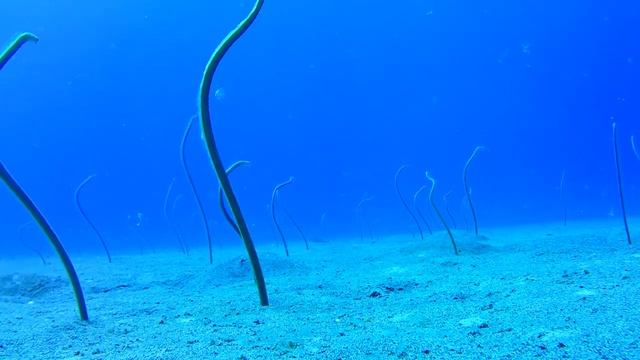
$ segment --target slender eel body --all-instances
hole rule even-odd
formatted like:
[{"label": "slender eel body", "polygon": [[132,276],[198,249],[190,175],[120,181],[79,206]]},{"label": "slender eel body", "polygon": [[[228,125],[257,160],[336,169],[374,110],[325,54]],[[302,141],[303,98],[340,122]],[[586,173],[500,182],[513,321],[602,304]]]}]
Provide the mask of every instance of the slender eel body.
[{"label": "slender eel body", "polygon": [[[29,212],[46,235],[63,263],[73,289],[81,319],[88,322],[88,313],[84,296],[77,274],[71,260],[58,237],[53,230],[46,219],[26,193],[13,178],[0,161],[0,177],[20,201]],[[9,60],[19,49],[24,44],[29,41],[37,42],[38,38],[34,34],[28,33],[22,33],[12,41],[8,47],[0,54],[0,70],[4,67]]]},{"label": "slender eel body", "polygon": [[289,256],[288,245],[286,239],[277,219],[276,212],[276,203],[279,191],[283,187],[292,183],[294,179],[292,176],[288,180],[275,186],[272,193],[271,206],[271,211],[272,219],[280,237],[283,244],[286,256]]},{"label": "slender eel body", "polygon": [[211,232],[204,209],[202,201],[197,191],[193,177],[187,163],[185,148],[186,141],[190,131],[192,129],[193,123],[197,116],[192,116],[189,120],[187,125],[184,131],[180,146],[180,152],[182,164],[193,194],[196,200],[197,205],[204,226],[208,244],[208,249],[209,263],[212,264],[213,260],[213,248]]},{"label": "slender eel body", "polygon": [[468,177],[467,175],[469,166],[480,150],[484,148],[481,146],[477,146],[474,150],[469,158],[465,164],[463,171],[463,182],[466,196],[472,215],[474,226],[474,232],[477,237],[479,232],[478,229],[478,224],[476,212],[472,199],[471,195],[471,191],[468,182]]},{"label": "slender eel body", "polygon": [[175,222],[172,221],[169,214],[169,203],[170,195],[172,191],[175,184],[175,178],[173,178],[166,192],[163,204],[163,216],[165,220],[171,227],[178,241],[178,244],[182,253],[188,256],[188,251],[181,234]]},{"label": "slender eel body", "polygon": [[418,204],[418,199],[423,190],[428,186],[424,185],[418,189],[414,194],[413,199],[413,206],[416,211],[417,215],[420,217],[427,227],[429,234],[433,235],[433,231],[430,224],[420,209],[420,207]]},{"label": "slender eel body", "polygon": [[30,41],[36,42],[40,39],[37,36],[31,33],[26,32],[18,35],[7,47],[0,55],[0,70],[4,69],[3,68],[8,62],[17,52],[24,44]]},{"label": "slender eel body", "polygon": [[416,226],[418,230],[421,239],[423,240],[424,238],[423,232],[419,222],[417,218],[402,195],[399,187],[398,180],[400,174],[408,165],[402,165],[396,172],[394,179],[395,188],[398,196],[403,206],[412,219]]},{"label": "slender eel body", "polygon": [[80,213],[91,228],[97,236],[106,254],[109,263],[112,263],[112,259],[111,254],[106,243],[106,241],[101,233],[98,229],[96,225],[91,221],[83,207],[80,200],[80,192],[88,182],[92,180],[96,175],[92,174],[80,183],[76,189],[74,195],[76,205]]},{"label": "slender eel body", "polygon": [[80,282],[71,260],[58,237],[53,230],[46,219],[26,193],[18,184],[6,169],[2,163],[0,163],[0,177],[20,201],[29,212],[46,235],[63,263],[65,269],[69,278],[74,292],[81,319],[87,322],[88,314],[86,304]]},{"label": "slender eel body", "polygon": [[[226,220],[232,228],[236,234],[241,237],[240,231],[231,214],[230,214],[225,206],[224,199],[224,192],[220,186],[218,192],[218,196],[219,206]],[[241,160],[234,163],[226,169],[227,177],[237,168],[241,166],[248,165],[251,163],[245,160]]]},{"label": "slender eel body", "polygon": [[435,179],[427,171],[425,174],[427,179],[432,183],[431,188],[429,194],[429,200],[431,204],[434,211],[439,219],[446,230],[450,239],[452,246],[455,255],[459,255],[458,248],[451,230],[446,221],[445,218],[437,206],[433,197],[435,189],[436,183]]},{"label": "slender eel body", "polygon": [[613,139],[614,152],[616,169],[619,194],[620,201],[622,214],[626,236],[629,245],[633,244],[632,243],[627,216],[623,187],[622,176],[618,148],[617,135],[616,122],[612,123]]},{"label": "slender eel body", "polygon": [[247,17],[241,21],[239,25],[228,34],[214,51],[205,68],[200,87],[199,98],[199,113],[201,121],[202,131],[209,155],[221,187],[226,195],[229,206],[234,216],[254,272],[254,277],[258,291],[261,305],[269,306],[268,296],[263,273],[253,241],[239,204],[232,187],[216,145],[213,130],[210,107],[210,99],[213,76],[221,60],[229,49],[244,33],[254,21],[262,8],[264,0],[257,0]]}]

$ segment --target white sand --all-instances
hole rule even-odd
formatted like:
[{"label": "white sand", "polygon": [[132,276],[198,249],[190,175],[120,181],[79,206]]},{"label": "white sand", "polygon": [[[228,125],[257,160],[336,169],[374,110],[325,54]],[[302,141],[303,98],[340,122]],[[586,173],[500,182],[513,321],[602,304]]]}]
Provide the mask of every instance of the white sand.
[{"label": "white sand", "polygon": [[248,264],[241,248],[218,251],[214,265],[207,264],[204,250],[188,257],[175,253],[115,257],[111,265],[102,257],[73,257],[87,298],[90,322],[80,322],[72,291],[57,258],[50,258],[50,265],[42,266],[37,258],[0,263],[0,358],[31,359],[212,359],[359,359],[363,358],[416,359],[526,359],[530,358],[613,359],[640,359],[640,253],[627,245],[619,222],[574,224],[566,228],[553,225],[483,230],[485,239],[479,241],[465,232],[456,232],[462,255],[453,256],[446,233],[437,233],[421,241],[403,235],[373,242],[335,240],[328,243],[312,243],[308,252],[299,244],[289,244],[293,254],[287,259],[279,247],[259,248],[272,305],[261,308]]}]

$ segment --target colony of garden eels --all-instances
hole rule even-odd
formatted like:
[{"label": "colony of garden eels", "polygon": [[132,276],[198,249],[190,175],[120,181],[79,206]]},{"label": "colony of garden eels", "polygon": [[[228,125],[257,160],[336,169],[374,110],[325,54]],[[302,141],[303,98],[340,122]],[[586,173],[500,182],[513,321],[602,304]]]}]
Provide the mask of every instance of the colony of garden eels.
[{"label": "colony of garden eels", "polygon": [[[255,20],[263,6],[264,0],[257,0],[247,16],[225,37],[214,51],[206,65],[199,89],[198,115],[189,120],[180,145],[182,163],[198,205],[207,234],[209,262],[212,263],[212,243],[207,221],[203,209],[202,201],[199,197],[185,159],[185,140],[191,129],[195,119],[200,119],[200,124],[209,156],[219,182],[219,204],[227,221],[243,241],[252,269],[261,305],[265,306],[269,305],[268,295],[260,262],[248,227],[228,176],[233,170],[242,165],[247,165],[249,161],[239,161],[225,169],[218,151],[213,133],[210,104],[210,97],[214,74],[227,51],[242,36]],[[89,318],[82,288],[73,264],[62,243],[44,216],[4,165],[0,161],[0,177],[29,212],[46,235],[63,264],[73,289],[81,319],[88,320]],[[627,217],[619,158],[616,124],[612,123],[613,142],[619,197],[627,242],[631,245],[631,237]],[[39,38],[34,34],[26,32],[17,36],[0,55],[0,71],[24,44],[30,42],[38,42]],[[483,147],[477,146],[465,164],[463,171],[463,180],[466,199],[473,217],[474,233],[478,236],[478,222],[467,179],[468,169],[472,161]],[[448,233],[455,256],[460,253],[452,232],[443,214],[437,206],[433,198],[436,181],[427,171],[425,176],[431,183],[429,199],[434,211]],[[87,216],[82,207],[79,196],[81,189],[96,175],[90,175],[76,189],[75,198],[78,209],[98,236],[110,263],[111,255],[104,239]],[[285,255],[289,256],[287,243],[276,218],[275,205],[279,190],[292,182],[293,178],[278,185],[273,190],[271,207],[273,220],[284,245]],[[397,171],[395,177],[395,187],[401,202],[417,226],[421,239],[423,234],[419,221],[400,192],[398,176],[407,167],[403,165]],[[413,196],[414,207],[420,217],[425,220],[415,202],[422,190],[427,189],[425,184]],[[287,212],[287,215],[301,234],[308,248],[307,240],[300,228]],[[640,160],[633,136],[631,136],[631,145],[636,158]],[[230,208],[231,214],[226,210],[223,195]],[[364,199],[357,205],[358,210],[368,199]],[[563,190],[564,172],[561,184]],[[165,214],[168,205],[165,200]],[[425,221],[430,232],[431,226]]]},{"label": "colony of garden eels", "polygon": [[[224,38],[214,51],[207,64],[201,81],[199,93],[199,116],[206,146],[220,185],[226,197],[237,227],[246,249],[252,267],[261,305],[265,306],[269,304],[267,291],[263,274],[256,250],[250,233],[217,148],[212,127],[209,98],[214,75],[217,68],[224,56],[233,44],[240,38],[256,19],[265,0],[256,0],[254,6],[246,18]],[[80,314],[81,319],[87,321],[89,318],[82,288],[74,267],[67,253],[58,237],[44,216],[2,163],[0,163],[0,176],[10,189],[27,209],[47,236],[63,263],[73,288]],[[0,71],[24,44],[30,41],[37,42],[38,37],[30,33],[22,33],[14,39],[0,55]],[[76,199],[78,199],[78,192],[90,177],[77,188]],[[109,253],[105,245],[105,250]]]}]

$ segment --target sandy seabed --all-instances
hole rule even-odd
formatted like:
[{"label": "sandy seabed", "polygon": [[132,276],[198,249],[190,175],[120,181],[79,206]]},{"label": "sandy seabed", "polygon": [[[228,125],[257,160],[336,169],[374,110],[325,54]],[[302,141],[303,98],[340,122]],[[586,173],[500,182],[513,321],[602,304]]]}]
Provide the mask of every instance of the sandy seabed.
[{"label": "sandy seabed", "polygon": [[390,359],[640,359],[640,252],[627,244],[620,222],[587,222],[568,226],[544,225],[488,229],[478,238],[464,231],[455,232],[462,254],[454,256],[446,233],[439,232],[421,239],[411,236],[393,236],[372,240],[336,239],[326,242],[312,242],[308,251],[299,243],[290,244],[291,254],[288,258],[277,245],[258,247],[272,305],[260,307],[249,264],[241,247],[216,251],[214,265],[209,265],[203,248],[188,256],[170,251],[137,255],[116,255],[111,265],[103,257],[73,256],[86,297],[90,321],[80,321],[71,288],[58,259],[50,257],[48,265],[39,264],[37,259],[0,260],[0,358],[27,359],[353,359],[373,358]]}]

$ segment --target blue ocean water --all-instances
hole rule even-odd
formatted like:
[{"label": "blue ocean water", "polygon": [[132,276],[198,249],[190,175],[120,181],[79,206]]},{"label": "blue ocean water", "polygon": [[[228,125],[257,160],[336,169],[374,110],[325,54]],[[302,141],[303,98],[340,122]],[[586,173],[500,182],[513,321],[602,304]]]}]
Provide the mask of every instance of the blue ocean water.
[{"label": "blue ocean water", "polygon": [[[408,165],[399,182],[407,199],[426,182],[427,169],[437,180],[436,199],[443,206],[442,196],[449,191],[448,205],[461,228],[469,210],[463,206],[462,168],[476,145],[485,147],[469,168],[469,179],[481,226],[488,227],[562,221],[565,206],[569,221],[621,218],[610,124],[617,121],[622,170],[629,215],[640,214],[640,160],[634,157],[629,137],[640,137],[639,5],[631,1],[502,2],[498,1],[415,1],[396,2],[373,0],[344,2],[268,1],[254,24],[225,57],[215,77],[212,110],[215,134],[224,163],[250,159],[252,166],[236,170],[231,180],[257,244],[279,242],[269,214],[272,187],[293,175],[295,182],[280,193],[280,202],[312,238],[358,237],[361,230],[355,207],[366,197],[366,213],[374,233],[381,235],[416,232],[394,190],[394,174],[401,165]],[[142,238],[159,246],[176,247],[176,236],[163,216],[163,200],[173,177],[176,181],[169,199],[171,223],[177,224],[192,248],[206,244],[197,208],[180,163],[179,144],[188,119],[196,113],[198,88],[205,63],[221,39],[244,17],[254,3],[245,0],[216,2],[27,0],[0,2],[0,42],[9,41],[23,30],[38,34],[40,42],[26,44],[0,73],[0,154],[4,164],[41,209],[70,252],[101,252],[100,244],[75,207],[73,191],[88,175],[97,174],[81,193],[86,211],[104,234],[114,253],[138,250]],[[198,129],[187,140],[187,159],[206,207],[216,244],[240,244],[217,209],[217,182]],[[49,245],[36,227],[20,227],[31,219],[11,193],[3,186],[0,190],[0,230],[4,256],[30,254],[20,237],[27,237],[29,245],[50,253]],[[560,184],[564,173],[564,200]]]}]

